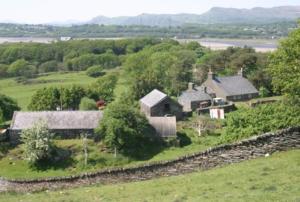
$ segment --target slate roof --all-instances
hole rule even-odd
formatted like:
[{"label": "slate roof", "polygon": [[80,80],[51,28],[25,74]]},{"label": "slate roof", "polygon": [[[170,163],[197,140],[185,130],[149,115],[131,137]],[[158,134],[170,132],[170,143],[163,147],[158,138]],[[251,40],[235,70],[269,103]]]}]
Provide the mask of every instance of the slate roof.
[{"label": "slate roof", "polygon": [[223,90],[224,94],[227,96],[239,95],[248,94],[258,93],[257,89],[245,78],[241,76],[237,75],[238,76],[217,77],[214,80],[213,78],[213,83]]},{"label": "slate roof", "polygon": [[32,127],[35,123],[41,120],[47,123],[49,129],[93,129],[98,127],[99,123],[103,116],[103,113],[100,111],[42,111],[40,112],[15,112],[11,125],[10,129],[15,130],[20,130]]},{"label": "slate roof", "polygon": [[140,103],[141,102],[149,107],[152,107],[159,103],[163,100],[168,97],[166,94],[156,89],[155,89],[148,94],[142,98],[140,99]]},{"label": "slate roof", "polygon": [[181,95],[179,96],[178,100],[181,101],[187,101],[191,102],[198,101],[205,101],[210,100],[212,99],[210,95],[207,93],[205,93],[203,88],[202,87],[198,87],[193,90],[189,90],[183,91]]}]

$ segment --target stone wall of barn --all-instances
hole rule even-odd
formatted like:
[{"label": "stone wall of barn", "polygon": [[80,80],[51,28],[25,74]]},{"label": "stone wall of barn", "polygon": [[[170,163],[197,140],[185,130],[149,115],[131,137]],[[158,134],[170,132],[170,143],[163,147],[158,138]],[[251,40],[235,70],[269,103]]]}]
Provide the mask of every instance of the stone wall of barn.
[{"label": "stone wall of barn", "polygon": [[74,176],[43,179],[25,180],[6,180],[15,191],[28,191],[39,190],[63,187],[80,186],[78,185],[97,183],[105,184],[136,181],[150,179],[164,176],[170,176],[193,172],[194,171],[204,170],[216,167],[262,157],[266,157],[275,152],[296,149],[300,149],[300,127],[293,127],[276,132],[268,133],[258,136],[236,143],[223,145],[193,154],[181,157],[173,160],[157,162],[130,168],[119,168],[103,170],[92,173],[85,173],[81,175]]},{"label": "stone wall of barn", "polygon": [[226,99],[228,101],[244,101],[249,100],[253,98],[255,98],[259,96],[259,93],[254,93],[250,94],[237,95],[233,96],[227,96]]},{"label": "stone wall of barn", "polygon": [[[159,117],[167,115],[174,115],[179,121],[182,117],[182,106],[174,101],[170,98],[168,96],[168,98],[159,103],[150,109],[151,110],[150,115],[150,116],[155,117]],[[170,106],[169,107],[169,110],[166,109],[166,105]]]},{"label": "stone wall of barn", "polygon": [[141,112],[145,114],[147,116],[151,116],[151,112],[150,107],[149,107],[142,102],[140,102],[140,108]]},{"label": "stone wall of barn", "polygon": [[[88,134],[89,137],[92,137],[94,134],[94,130],[92,129],[57,129],[53,130],[53,129],[48,130],[55,135],[54,136],[55,138],[66,139],[71,139],[80,138],[80,135],[83,134]],[[10,130],[8,131],[9,137],[9,141],[13,144],[19,144],[20,142],[20,136],[21,130]]]}]

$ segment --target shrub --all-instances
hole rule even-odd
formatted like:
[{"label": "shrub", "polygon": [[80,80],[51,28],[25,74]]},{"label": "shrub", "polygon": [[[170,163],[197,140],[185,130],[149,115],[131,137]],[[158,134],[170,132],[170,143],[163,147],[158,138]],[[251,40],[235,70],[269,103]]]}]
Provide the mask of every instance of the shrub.
[{"label": "shrub", "polygon": [[39,71],[39,73],[54,72],[58,70],[58,63],[54,60],[52,61],[48,61],[44,63],[41,64],[38,69]]},{"label": "shrub", "polygon": [[53,136],[49,131],[45,122],[40,121],[40,122],[35,123],[32,128],[26,129],[21,132],[21,139],[24,144],[24,155],[25,159],[29,161],[31,164],[35,164],[42,160],[51,158],[51,153],[53,146],[52,140]]},{"label": "shrub", "polygon": [[260,87],[259,89],[259,93],[260,97],[268,97],[270,95],[270,91],[266,88],[264,87]]},{"label": "shrub", "polygon": [[11,98],[5,95],[1,94],[0,95],[0,109],[3,113],[3,119],[6,120],[10,120],[12,118],[14,111],[16,111],[20,110],[20,109],[15,101]]},{"label": "shrub", "polygon": [[104,74],[103,72],[103,68],[101,66],[95,65],[97,66],[93,66],[89,67],[86,71],[86,74],[91,77],[98,77]]},{"label": "shrub", "polygon": [[0,64],[0,77],[6,77],[8,73],[7,72],[7,71],[9,67],[8,65],[4,64]]},{"label": "shrub", "polygon": [[1,127],[5,120],[3,114],[3,112],[0,107],[0,127]]},{"label": "shrub", "polygon": [[113,101],[114,99],[114,92],[117,82],[118,78],[118,74],[116,73],[109,73],[104,76],[97,79],[94,83],[90,85],[87,94],[88,92],[88,97],[95,99],[93,100],[97,100],[99,99],[103,100],[107,103],[109,103]]},{"label": "shrub", "polygon": [[225,121],[225,130],[221,137],[221,142],[226,142],[234,140],[238,140],[262,133],[299,125],[300,123],[300,106],[291,106],[285,103],[279,103],[267,104],[261,105],[255,108],[241,108],[238,110],[227,115]]},{"label": "shrub", "polygon": [[28,78],[33,77],[33,76],[36,72],[36,67],[32,65],[30,65],[27,61],[23,59],[19,59],[13,63],[8,67],[7,72],[10,76],[23,76]]},{"label": "shrub", "polygon": [[81,100],[79,107],[80,110],[96,110],[97,108],[96,102],[92,99],[90,99],[87,97],[83,97]]}]

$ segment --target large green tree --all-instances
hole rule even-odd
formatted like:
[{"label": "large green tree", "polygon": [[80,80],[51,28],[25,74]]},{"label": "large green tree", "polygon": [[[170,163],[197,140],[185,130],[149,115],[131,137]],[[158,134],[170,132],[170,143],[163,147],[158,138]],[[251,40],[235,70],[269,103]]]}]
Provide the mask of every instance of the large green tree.
[{"label": "large green tree", "polygon": [[120,100],[112,103],[105,109],[103,119],[101,120],[99,128],[96,129],[96,132],[110,149],[121,152],[125,154],[133,155],[134,153],[138,151],[146,145],[142,144],[146,141],[144,140],[149,138],[148,133],[150,131],[148,122],[146,118],[136,109],[127,104],[126,102]]},{"label": "large green tree", "polygon": [[124,77],[127,77],[129,88],[133,98],[138,99],[148,93],[155,88],[162,90],[171,95],[177,96],[182,90],[186,89],[187,83],[192,80],[192,72],[193,66],[196,60],[196,55],[193,51],[185,49],[185,46],[180,45],[171,41],[170,43],[165,42],[139,52],[128,57],[124,66]]},{"label": "large green tree", "polygon": [[[271,55],[270,60],[269,71],[272,76],[272,82],[275,91],[281,94],[286,94],[290,96],[295,98],[300,99],[300,28],[295,29],[297,30],[292,31],[286,39],[281,41],[277,51],[276,51]],[[299,24],[300,27],[300,21]]]},{"label": "large green tree", "polygon": [[37,90],[33,96],[32,95],[31,101],[28,107],[29,109],[30,110],[37,111],[56,110],[58,106],[59,108],[61,105],[60,96],[60,92],[58,88],[54,87],[50,87],[46,88],[45,86],[45,88]]}]

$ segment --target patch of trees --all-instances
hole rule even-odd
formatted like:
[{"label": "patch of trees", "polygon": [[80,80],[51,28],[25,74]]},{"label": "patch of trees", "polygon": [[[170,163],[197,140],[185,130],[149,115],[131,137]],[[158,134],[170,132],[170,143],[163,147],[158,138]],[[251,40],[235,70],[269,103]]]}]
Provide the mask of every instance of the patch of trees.
[{"label": "patch of trees", "polygon": [[130,55],[127,59],[124,65],[124,77],[127,78],[131,95],[133,99],[138,99],[145,95],[155,88],[163,91],[171,95],[177,96],[182,90],[186,88],[187,84],[192,78],[192,67],[196,60],[196,54],[192,51],[174,41],[169,41],[145,49],[135,54]]},{"label": "patch of trees", "polygon": [[153,45],[159,43],[160,40],[148,38],[141,38],[137,39],[109,40],[77,40],[65,42],[58,42],[49,44],[33,43],[25,43],[3,44],[0,45],[0,77],[13,77],[17,76],[32,77],[36,74],[41,73],[60,71],[80,71],[85,70],[94,65],[99,65],[105,69],[110,69],[121,65],[122,61],[122,55],[138,52],[148,45]]},{"label": "patch of trees", "polygon": [[80,104],[85,109],[87,104],[82,104],[86,102],[86,97],[95,100],[93,101],[103,100],[108,103],[114,99],[114,93],[113,93],[117,80],[117,74],[111,73],[99,78],[96,82],[85,88],[78,86],[74,85],[69,87],[46,87],[42,89],[37,90],[35,94],[32,96],[31,101],[28,107],[29,110],[38,111],[48,111],[60,109],[65,110],[77,110],[80,108]]}]

